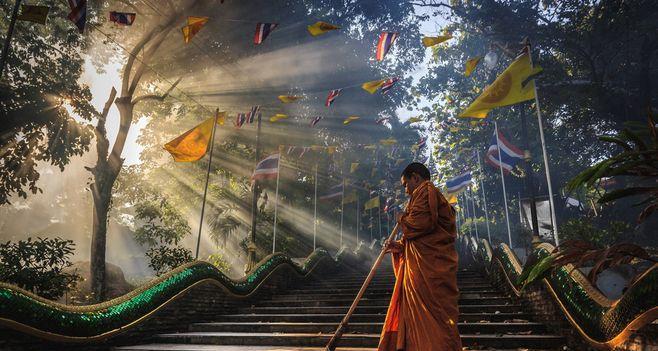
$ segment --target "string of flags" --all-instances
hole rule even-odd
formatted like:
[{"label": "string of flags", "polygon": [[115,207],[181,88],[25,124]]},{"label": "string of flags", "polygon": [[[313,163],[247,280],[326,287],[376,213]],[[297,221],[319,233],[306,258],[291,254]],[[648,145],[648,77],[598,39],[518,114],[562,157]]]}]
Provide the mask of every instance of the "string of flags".
[{"label": "string of flags", "polygon": [[277,23],[257,23],[256,30],[254,37],[254,44],[256,45],[260,45],[278,25]]}]

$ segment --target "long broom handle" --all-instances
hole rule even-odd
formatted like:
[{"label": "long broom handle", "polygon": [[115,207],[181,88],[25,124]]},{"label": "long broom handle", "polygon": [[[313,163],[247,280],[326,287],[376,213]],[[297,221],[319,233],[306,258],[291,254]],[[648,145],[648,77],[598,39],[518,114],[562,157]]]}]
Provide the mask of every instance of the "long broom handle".
[{"label": "long broom handle", "polygon": [[[328,343],[325,349],[327,351],[334,351],[338,342],[341,338],[349,321],[357,306],[375,275],[377,268],[381,263],[386,253],[386,247],[384,247],[375,261],[370,271],[348,311],[340,323],[336,331]],[[389,241],[393,240],[398,231],[399,224],[396,224],[388,238]]]}]

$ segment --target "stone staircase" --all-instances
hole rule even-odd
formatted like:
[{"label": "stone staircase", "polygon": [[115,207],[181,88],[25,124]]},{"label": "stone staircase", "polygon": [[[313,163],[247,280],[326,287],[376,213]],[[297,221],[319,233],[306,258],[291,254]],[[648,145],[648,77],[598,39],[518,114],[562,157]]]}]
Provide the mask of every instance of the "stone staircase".
[{"label": "stone staircase", "polygon": [[[230,351],[253,350],[269,351],[300,350],[321,350],[326,344],[357,293],[365,277],[364,273],[350,273],[310,283],[293,290],[289,290],[251,306],[239,307],[227,314],[213,316],[214,322],[191,324],[186,332],[162,334],[155,336],[155,343],[142,345],[117,347],[116,350],[133,350],[156,351],[170,350],[185,351]],[[463,270],[457,274],[461,295],[459,328],[465,350],[561,350],[565,342],[561,336],[551,335],[543,324],[532,322],[532,316],[524,312],[522,307],[494,288],[476,272]],[[377,274],[352,318],[349,327],[340,344],[339,350],[375,350],[377,345],[393,287],[394,278],[389,264]]]}]

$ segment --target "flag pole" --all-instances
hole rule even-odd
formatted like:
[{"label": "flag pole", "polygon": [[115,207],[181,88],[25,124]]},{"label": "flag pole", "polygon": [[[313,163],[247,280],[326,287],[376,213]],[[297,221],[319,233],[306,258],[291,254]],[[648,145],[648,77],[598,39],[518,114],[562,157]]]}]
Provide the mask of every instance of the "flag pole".
[{"label": "flag pole", "polygon": [[[543,157],[546,177],[549,195],[549,202],[551,213],[552,227],[556,246],[560,245],[557,227],[556,214],[556,210],[554,202],[549,162],[545,140],[543,124],[540,108],[536,83],[534,85],[535,104],[539,129]],[[533,67],[532,56],[529,42],[527,42],[528,52],[531,68]]]},{"label": "flag pole", "polygon": [[313,250],[314,252],[316,248],[317,226],[317,197],[318,175],[318,163],[316,163],[315,170],[315,175],[314,196],[314,212],[313,233]]},{"label": "flag pole", "polygon": [[489,221],[487,204],[485,191],[484,188],[483,177],[484,173],[483,173],[480,155],[479,149],[477,152],[478,164],[478,166],[480,170],[480,184],[482,192],[484,209],[485,215],[486,224],[488,239],[490,244],[492,243],[490,233],[490,228]]},{"label": "flag pole", "polygon": [[498,131],[497,122],[494,122],[496,138],[496,142],[498,153],[498,158],[499,168],[501,176],[501,180],[503,192],[506,224],[508,235],[508,241],[510,249],[513,248],[510,225],[509,220],[509,216],[507,202],[506,189],[503,169],[502,164],[502,158],[500,149],[499,144],[500,144]]},{"label": "flag pole", "polygon": [[378,236],[381,240],[382,235],[381,226],[381,206],[378,206],[378,222],[379,234]]},{"label": "flag pole", "polygon": [[205,209],[206,200],[210,173],[211,168],[214,145],[214,139],[217,122],[219,114],[219,108],[216,109],[215,117],[211,134],[210,149],[205,186],[200,217],[200,221],[197,240],[196,247],[195,259],[198,259],[200,246],[200,242]]},{"label": "flag pole", "polygon": [[476,193],[474,193],[472,189],[472,184],[469,190],[469,191],[471,194],[471,200],[473,211],[473,220],[472,220],[476,235],[476,237],[478,240],[479,242],[479,236],[478,229],[476,221],[477,215],[476,216],[475,199]]},{"label": "flag pole", "polygon": [[357,192],[357,196],[356,215],[356,248],[360,247],[359,246],[359,240],[360,220],[360,203],[358,194]]},{"label": "flag pole", "polygon": [[343,221],[344,215],[343,217],[344,206],[344,202],[345,184],[345,180],[343,176],[342,180],[342,184],[341,203],[340,224],[340,243],[339,250],[342,249],[343,245]]},{"label": "flag pole", "polygon": [[21,0],[16,0],[15,3],[9,25],[2,53],[0,57],[0,79],[2,78],[8,57],[9,52],[11,47],[10,43],[12,38],[16,21],[18,16],[18,12],[21,4]]},{"label": "flag pole", "polygon": [[[463,200],[464,198],[465,210],[465,216],[469,219],[471,219],[469,206],[468,204],[468,200],[467,195],[465,190],[462,194]],[[471,222],[467,225],[468,229],[469,235],[472,235],[472,229],[471,224],[472,226],[472,219]],[[466,223],[466,219],[465,217],[465,221]]]},{"label": "flag pole", "polygon": [[[256,249],[257,251],[256,240],[258,212],[257,204],[259,195],[260,195],[258,184],[258,180],[254,178],[252,185],[251,221],[251,228],[249,244],[247,246],[249,258],[245,271],[248,272],[252,270],[257,262],[256,261]],[[257,117],[256,147],[255,156],[256,163],[259,162],[261,147],[261,120],[262,115],[259,113]]]},{"label": "flag pole", "polygon": [[275,192],[275,208],[274,215],[273,238],[273,244],[272,253],[276,253],[276,235],[277,223],[278,203],[279,185],[280,171],[280,167],[282,159],[281,153],[281,149],[279,149],[279,157],[277,161],[277,174]]}]

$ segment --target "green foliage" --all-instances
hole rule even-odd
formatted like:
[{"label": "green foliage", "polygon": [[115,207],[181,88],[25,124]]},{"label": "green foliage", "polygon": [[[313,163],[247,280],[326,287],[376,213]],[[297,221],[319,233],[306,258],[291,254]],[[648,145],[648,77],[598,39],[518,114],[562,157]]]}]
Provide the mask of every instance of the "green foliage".
[{"label": "green foliage", "polygon": [[517,284],[521,284],[521,289],[523,289],[529,284],[542,278],[552,269],[555,258],[552,254],[543,258],[533,265],[525,265],[523,270],[517,281]]},{"label": "green foliage", "polygon": [[206,261],[210,263],[216,267],[222,272],[226,274],[230,271],[230,263],[225,259],[223,255],[219,253],[214,253],[216,254],[212,254],[207,257]]},{"label": "green foliage", "polygon": [[155,271],[156,275],[161,275],[183,264],[193,261],[192,253],[189,249],[182,247],[175,247],[164,245],[158,245],[151,247],[147,250],[146,255],[149,259],[149,266]]},{"label": "green foliage", "polygon": [[13,243],[9,241],[0,245],[0,281],[10,283],[49,299],[57,299],[70,289],[72,285],[81,278],[77,275],[62,272],[65,268],[71,266],[70,257],[74,251],[75,244],[70,240],[64,240],[60,238],[38,238],[34,240],[30,238]]},{"label": "green foliage", "polygon": [[561,225],[561,240],[581,240],[589,242],[600,247],[611,245],[617,242],[630,234],[632,230],[631,226],[627,222],[615,220],[598,223],[595,220],[584,217],[585,218],[571,219]]}]

